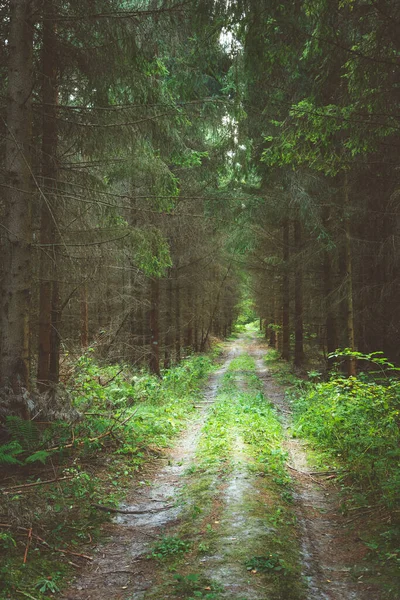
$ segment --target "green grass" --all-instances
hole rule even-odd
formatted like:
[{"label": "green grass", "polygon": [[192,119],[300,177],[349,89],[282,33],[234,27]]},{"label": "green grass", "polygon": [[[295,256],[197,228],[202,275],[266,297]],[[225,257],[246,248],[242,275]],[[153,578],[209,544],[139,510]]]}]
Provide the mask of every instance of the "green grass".
[{"label": "green grass", "polygon": [[[215,402],[202,429],[193,466],[186,473],[187,483],[182,493],[184,514],[175,534],[192,543],[191,554],[173,563],[182,582],[202,581],[205,576],[203,565],[208,556],[221,556],[223,573],[227,565],[240,565],[244,585],[262,585],[269,600],[299,600],[304,598],[304,585],[301,577],[298,541],[295,516],[291,505],[292,501],[290,481],[285,468],[285,454],[282,450],[283,431],[273,406],[262,393],[262,384],[255,374],[255,362],[249,355],[243,354],[233,360],[221,381]],[[157,599],[166,593],[172,598],[211,598],[219,600],[227,597],[222,584],[227,583],[216,562],[213,572],[213,586],[195,587],[183,594],[180,587],[175,585],[167,569],[164,575],[168,584],[155,591]],[[226,501],[224,491],[236,475],[236,469],[245,470],[244,480],[253,482],[234,503],[233,509]],[[227,547],[225,540],[231,537],[238,511],[245,516],[246,535],[239,534],[238,542]],[[263,566],[255,569],[255,575],[247,570],[252,563]],[[204,591],[204,587],[212,587],[209,591]]]}]

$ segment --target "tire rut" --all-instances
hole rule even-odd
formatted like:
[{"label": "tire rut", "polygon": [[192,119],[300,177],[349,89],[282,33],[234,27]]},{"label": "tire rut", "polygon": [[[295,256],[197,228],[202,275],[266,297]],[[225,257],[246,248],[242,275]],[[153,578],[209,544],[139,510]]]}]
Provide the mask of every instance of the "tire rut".
[{"label": "tire rut", "polygon": [[[351,569],[365,554],[365,549],[356,533],[349,531],[349,524],[339,512],[340,500],[339,491],[333,482],[320,482],[308,474],[309,470],[305,445],[302,441],[291,437],[289,430],[292,423],[291,407],[285,398],[285,389],[274,381],[263,360],[267,350],[262,344],[253,340],[247,351],[256,359],[256,373],[263,382],[265,395],[275,406],[283,424],[285,432],[285,446],[290,462],[289,471],[294,487],[295,510],[300,530],[303,571],[308,583],[308,600],[371,600],[370,591],[361,589],[362,583],[351,580]],[[374,600],[379,600],[374,591]]]},{"label": "tire rut", "polygon": [[237,345],[232,345],[223,358],[223,365],[211,375],[203,395],[203,399],[198,404],[199,412],[196,420],[178,440],[173,449],[163,458],[164,466],[158,467],[148,480],[139,482],[130,492],[127,501],[119,507],[120,513],[104,527],[109,540],[94,551],[94,559],[61,595],[62,600],[124,600],[129,592],[129,600],[137,600],[156,583],[154,568],[146,558],[149,549],[155,540],[163,536],[178,521],[182,508],[176,503],[182,484],[182,475],[193,459],[202,426],[217,394],[219,382],[232,360],[240,351]]}]

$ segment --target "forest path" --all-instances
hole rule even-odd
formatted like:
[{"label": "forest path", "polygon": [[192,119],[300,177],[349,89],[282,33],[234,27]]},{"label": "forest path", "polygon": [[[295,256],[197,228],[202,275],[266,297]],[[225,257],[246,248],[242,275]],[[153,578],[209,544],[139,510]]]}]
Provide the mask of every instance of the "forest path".
[{"label": "forest path", "polygon": [[[364,549],[354,535],[348,535],[346,522],[338,514],[338,493],[332,482],[320,482],[300,472],[307,472],[306,450],[299,441],[291,439],[288,430],[291,420],[290,409],[285,401],[284,389],[273,381],[263,361],[266,349],[254,336],[248,335],[226,344],[221,367],[213,373],[205,390],[197,418],[163,459],[159,460],[154,472],[145,473],[120,509],[133,514],[119,514],[108,526],[108,541],[96,550],[94,560],[62,595],[63,600],[163,600],[167,599],[242,600],[360,600],[372,597],[361,593],[361,585],[352,581],[349,573],[352,562],[359,559]],[[283,426],[283,446],[289,457],[294,488],[293,506],[286,507],[274,487],[280,473],[265,475],[248,445],[252,428],[246,430],[245,423],[251,423],[252,412],[265,404],[265,398],[260,395],[260,384],[264,395],[274,404]],[[238,365],[246,356],[254,362],[253,372]],[[257,377],[259,385],[251,391]],[[248,395],[253,404],[246,405]]]}]

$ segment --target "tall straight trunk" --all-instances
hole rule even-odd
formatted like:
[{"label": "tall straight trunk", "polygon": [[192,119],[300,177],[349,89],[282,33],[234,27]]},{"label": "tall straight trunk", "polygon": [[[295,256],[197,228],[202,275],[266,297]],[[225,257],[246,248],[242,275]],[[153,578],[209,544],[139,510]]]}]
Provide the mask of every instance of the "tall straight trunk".
[{"label": "tall straight trunk", "polygon": [[180,292],[178,274],[177,270],[175,270],[175,359],[176,363],[179,363],[181,359],[181,315]]},{"label": "tall straight trunk", "polygon": [[199,324],[198,307],[198,303],[196,297],[194,300],[194,307],[193,305],[194,311],[193,319],[194,321],[194,341],[193,346],[194,352],[198,352],[199,348]]},{"label": "tall straight trunk", "polygon": [[290,247],[289,248],[290,238],[289,218],[285,218],[283,225],[283,264],[282,293],[282,358],[285,360],[289,360],[290,356],[290,292],[289,269]]},{"label": "tall straight trunk", "polygon": [[[4,270],[1,293],[0,326],[1,334],[0,377],[2,386],[9,385],[15,394],[20,393],[22,388],[30,389],[30,349],[29,345],[30,331],[31,275],[31,247],[32,233],[31,210],[32,197],[31,180],[31,158],[32,124],[31,96],[33,84],[33,25],[30,14],[32,3],[28,0],[14,0],[11,4],[10,27],[8,43],[9,50],[6,125],[7,129],[5,155],[5,172],[7,187],[3,189],[4,211],[2,234],[2,249]],[[26,417],[26,408],[14,408]]]},{"label": "tall straight trunk", "polygon": [[[354,313],[353,296],[353,284],[352,263],[351,240],[351,231],[350,218],[348,214],[346,214],[346,208],[349,207],[349,202],[348,179],[347,173],[345,173],[344,180],[345,224],[345,253],[346,275],[346,293],[347,315],[346,321],[347,329],[347,346],[352,350],[356,350],[355,341]],[[357,368],[356,359],[351,357],[347,362],[347,372],[350,377],[356,375]]]},{"label": "tall straight trunk", "polygon": [[186,296],[187,302],[187,320],[186,327],[185,344],[186,348],[192,349],[193,345],[193,297],[190,282],[188,282],[187,292]]},{"label": "tall straight trunk", "polygon": [[153,277],[150,282],[150,309],[149,313],[150,321],[149,323],[150,327],[150,359],[149,364],[151,373],[155,374],[159,376],[160,374],[159,346],[160,342],[159,327],[160,299],[160,282],[157,277]]},{"label": "tall straight trunk", "polygon": [[[332,251],[325,249],[324,251],[323,264],[323,275],[324,297],[325,324],[326,332],[326,347],[328,355],[336,350],[338,346],[337,331],[337,321],[332,297],[333,291],[333,264]],[[330,216],[329,207],[325,212],[324,217],[324,225],[327,229]]]},{"label": "tall straight trunk", "polygon": [[61,301],[57,270],[55,270],[55,277],[52,283],[52,300],[51,321],[50,352],[49,375],[49,381],[53,383],[58,383],[59,379],[60,361],[61,335],[60,336],[61,318]]},{"label": "tall straight trunk", "polygon": [[54,262],[57,258],[56,252],[52,251],[51,244],[55,243],[55,223],[57,164],[57,145],[58,141],[56,108],[58,100],[58,82],[57,78],[58,64],[56,48],[56,23],[48,17],[54,15],[53,0],[45,0],[44,9],[42,55],[42,170],[43,194],[41,200],[40,225],[40,241],[43,246],[40,258],[39,305],[38,358],[38,367],[37,376],[39,389],[46,389],[49,381],[50,357],[57,350],[50,345],[54,339],[51,329],[52,311],[57,310],[52,304],[53,295],[52,290],[56,269]]},{"label": "tall straight trunk", "polygon": [[268,340],[268,343],[271,348],[276,348],[276,331],[275,324],[276,326],[275,319],[275,310],[276,312],[275,306],[276,302],[275,295],[273,287],[272,289],[271,302],[269,311],[270,317],[266,324],[266,330],[265,335]]},{"label": "tall straight trunk", "polygon": [[80,338],[82,348],[87,348],[89,344],[89,321],[88,298],[88,294],[87,283],[85,282],[82,286],[81,292],[80,305],[80,320],[81,324],[80,329]]},{"label": "tall straight trunk", "polygon": [[294,280],[295,320],[295,341],[294,364],[298,366],[304,361],[304,336],[303,313],[303,273],[301,251],[302,253],[302,226],[300,221],[297,217],[294,222],[294,243],[296,255],[296,267]]},{"label": "tall straight trunk", "polygon": [[173,304],[173,292],[171,272],[169,270],[167,281],[166,308],[165,325],[164,344],[165,348],[164,353],[164,368],[168,370],[171,366],[172,335],[172,326]]}]

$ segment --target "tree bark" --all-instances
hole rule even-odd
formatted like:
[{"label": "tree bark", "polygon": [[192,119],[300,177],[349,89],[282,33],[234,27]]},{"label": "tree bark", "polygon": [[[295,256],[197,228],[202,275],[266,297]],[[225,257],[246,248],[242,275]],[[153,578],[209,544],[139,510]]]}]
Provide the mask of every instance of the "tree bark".
[{"label": "tree bark", "polygon": [[51,347],[52,334],[51,330],[52,312],[52,290],[56,269],[54,262],[57,254],[52,250],[50,245],[55,243],[55,230],[56,184],[58,168],[57,163],[57,147],[58,143],[56,107],[58,100],[58,82],[57,78],[58,66],[56,47],[56,26],[54,21],[50,19],[48,15],[54,15],[53,4],[52,0],[45,0],[44,7],[42,57],[42,171],[43,193],[41,200],[40,225],[40,243],[44,245],[40,256],[39,295],[38,368],[37,373],[38,387],[42,390],[48,386],[50,365],[50,354],[55,351]]},{"label": "tree bark", "polygon": [[[352,350],[356,350],[355,339],[354,315],[353,294],[352,256],[351,247],[351,229],[350,218],[348,214],[346,214],[346,209],[349,205],[348,178],[347,173],[345,173],[344,183],[345,219],[344,217],[345,227],[345,250],[346,272],[346,286],[347,320],[347,346]],[[349,358],[347,362],[347,372],[348,376],[355,376],[357,371],[357,364],[355,358]]]},{"label": "tree bark", "polygon": [[180,293],[179,282],[177,269],[175,269],[175,362],[178,363],[181,361],[181,316]]},{"label": "tree bark", "polygon": [[85,349],[89,344],[89,321],[88,298],[88,293],[87,284],[85,281],[82,286],[81,293],[80,305],[81,327],[80,326],[81,334],[81,347]]},{"label": "tree bark", "polygon": [[290,247],[289,248],[290,238],[290,233],[289,220],[288,218],[284,220],[283,227],[283,267],[282,290],[282,358],[285,360],[289,360],[290,356],[290,292],[289,269]]},{"label": "tree bark", "polygon": [[6,125],[7,129],[6,144],[5,172],[7,187],[3,193],[4,202],[3,239],[2,247],[4,270],[1,294],[1,314],[0,318],[1,340],[0,377],[2,386],[10,386],[13,393],[18,394],[22,388],[30,389],[30,349],[29,345],[30,329],[31,276],[31,250],[32,233],[31,212],[32,208],[31,165],[32,120],[31,99],[33,80],[33,26],[30,13],[32,3],[28,0],[14,0],[11,4],[9,46],[8,79]]},{"label": "tree bark", "polygon": [[168,370],[171,366],[172,332],[172,325],[173,303],[173,296],[172,279],[170,269],[168,273],[167,284],[166,313],[165,322],[165,326],[164,343],[165,347],[164,354],[164,368]]},{"label": "tree bark", "polygon": [[303,277],[302,258],[301,254],[302,250],[302,226],[300,221],[297,217],[294,222],[294,243],[296,255],[296,268],[294,281],[295,319],[295,340],[294,363],[297,366],[301,365],[304,360],[304,336],[303,313]]},{"label": "tree bark", "polygon": [[[332,252],[328,249],[324,249],[323,266],[324,303],[326,336],[326,347],[328,355],[336,350],[338,346],[336,317],[335,310],[333,306],[333,275]],[[324,216],[324,225],[327,230],[328,224],[330,217],[330,211],[327,209]]]},{"label": "tree bark", "polygon": [[149,364],[151,373],[160,376],[159,345],[160,341],[159,330],[159,316],[160,294],[160,283],[158,277],[152,277],[150,284],[150,309],[149,313],[150,319],[150,359]]}]

